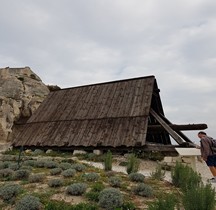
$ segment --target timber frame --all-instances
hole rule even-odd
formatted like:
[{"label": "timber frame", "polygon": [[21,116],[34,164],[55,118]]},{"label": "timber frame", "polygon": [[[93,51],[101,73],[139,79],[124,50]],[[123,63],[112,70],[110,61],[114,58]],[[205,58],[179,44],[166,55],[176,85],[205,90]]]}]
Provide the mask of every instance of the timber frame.
[{"label": "timber frame", "polygon": [[[208,128],[206,124],[200,124],[178,125],[172,124],[165,116],[162,105],[156,80],[154,76],[143,77],[76,87],[63,89],[51,92],[36,111],[26,123],[17,123],[14,127],[12,138],[12,146],[16,147],[35,148],[51,148],[59,150],[72,150],[77,149],[92,150],[96,149],[105,150],[122,151],[126,150],[159,151],[174,151],[176,147],[194,147],[194,145],[188,137],[182,133],[182,130],[199,130]],[[177,145],[171,145],[170,135],[177,143]]]}]

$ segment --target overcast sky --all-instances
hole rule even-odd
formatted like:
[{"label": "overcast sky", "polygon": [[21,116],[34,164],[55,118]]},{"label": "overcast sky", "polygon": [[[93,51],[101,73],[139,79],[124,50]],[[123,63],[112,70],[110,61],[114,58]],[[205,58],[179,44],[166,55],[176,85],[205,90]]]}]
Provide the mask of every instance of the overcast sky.
[{"label": "overcast sky", "polygon": [[[216,0],[99,0],[0,0],[0,67],[20,67],[29,66],[42,80],[46,84],[54,84],[63,88],[108,81],[151,75],[155,75],[159,87],[163,106],[166,117],[174,124],[204,123],[208,124],[207,134],[216,138],[216,16]],[[197,140],[196,131],[186,133],[193,141]]]}]

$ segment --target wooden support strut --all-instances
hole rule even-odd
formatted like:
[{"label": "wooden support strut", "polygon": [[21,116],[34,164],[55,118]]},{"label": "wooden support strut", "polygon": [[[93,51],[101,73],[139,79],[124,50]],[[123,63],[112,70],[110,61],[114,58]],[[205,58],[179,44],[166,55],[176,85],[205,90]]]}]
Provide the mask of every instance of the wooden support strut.
[{"label": "wooden support strut", "polygon": [[181,138],[163,119],[152,109],[151,108],[150,112],[152,115],[160,124],[172,137],[178,144],[183,144],[184,142]]},{"label": "wooden support strut", "polygon": [[[181,130],[181,131],[183,130],[187,131],[188,130],[203,130],[207,128],[207,125],[205,124],[183,124],[179,125],[175,124],[169,124],[171,123],[167,124],[174,130],[176,131]],[[163,129],[164,128],[160,125],[148,125],[148,130],[152,131],[152,132],[156,131],[154,132],[162,131]]]}]

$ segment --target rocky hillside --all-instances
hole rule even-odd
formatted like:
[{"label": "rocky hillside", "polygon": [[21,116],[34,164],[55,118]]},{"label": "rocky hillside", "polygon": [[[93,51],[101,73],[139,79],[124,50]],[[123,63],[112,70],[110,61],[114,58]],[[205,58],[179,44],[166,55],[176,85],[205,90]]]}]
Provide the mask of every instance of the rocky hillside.
[{"label": "rocky hillside", "polygon": [[3,143],[7,141],[8,136],[12,131],[12,127],[15,122],[28,119],[41,103],[48,94],[49,93],[49,89],[33,71],[29,67],[19,68],[12,68],[6,67],[8,68],[0,68],[0,143]]}]

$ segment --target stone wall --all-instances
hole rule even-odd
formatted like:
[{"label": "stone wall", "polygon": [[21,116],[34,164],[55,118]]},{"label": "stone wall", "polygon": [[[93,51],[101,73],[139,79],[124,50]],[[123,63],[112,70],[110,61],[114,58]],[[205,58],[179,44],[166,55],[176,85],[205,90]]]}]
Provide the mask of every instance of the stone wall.
[{"label": "stone wall", "polygon": [[12,131],[12,128],[15,122],[20,121],[18,120],[28,119],[41,103],[48,94],[49,93],[49,89],[33,71],[29,67],[21,68],[12,68],[6,67],[8,68],[0,68],[0,143],[7,142],[8,136]]}]

